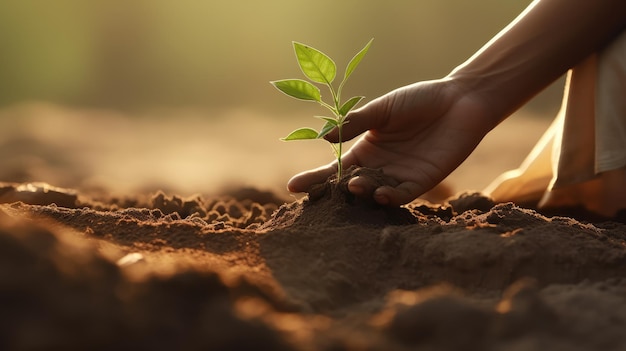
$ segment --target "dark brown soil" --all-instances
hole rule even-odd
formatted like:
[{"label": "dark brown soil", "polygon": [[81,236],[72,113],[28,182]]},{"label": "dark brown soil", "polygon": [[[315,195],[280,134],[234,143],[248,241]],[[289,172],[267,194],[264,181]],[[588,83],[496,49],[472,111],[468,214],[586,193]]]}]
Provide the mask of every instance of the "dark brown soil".
[{"label": "dark brown soil", "polygon": [[592,224],[567,217],[548,217],[510,203],[496,204],[479,194],[462,194],[439,206],[420,202],[401,208],[387,208],[347,194],[345,180],[324,184],[309,197],[288,204],[271,193],[245,188],[224,196],[183,198],[161,192],[143,197],[111,198],[38,184],[2,184],[0,190],[0,297],[2,301],[0,350],[103,349],[174,350],[626,350],[626,225],[609,221]]}]

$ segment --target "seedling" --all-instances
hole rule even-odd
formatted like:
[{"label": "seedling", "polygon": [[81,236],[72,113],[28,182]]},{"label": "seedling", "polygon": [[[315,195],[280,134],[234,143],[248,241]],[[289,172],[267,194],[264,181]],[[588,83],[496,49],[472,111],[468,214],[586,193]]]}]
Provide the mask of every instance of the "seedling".
[{"label": "seedling", "polygon": [[[294,49],[298,63],[303,73],[310,81],[299,79],[288,79],[269,82],[286,95],[297,99],[316,102],[323,106],[332,112],[333,117],[321,116],[314,116],[324,121],[322,128],[318,131],[311,128],[300,128],[295,130],[281,140],[285,141],[315,139],[321,139],[336,127],[338,132],[338,143],[331,145],[338,164],[337,171],[337,178],[341,178],[342,170],[342,128],[347,123],[346,116],[364,97],[360,96],[355,96],[342,103],[341,98],[342,89],[347,81],[367,52],[372,42],[372,38],[351,60],[347,66],[342,80],[336,90],[333,84],[337,70],[335,62],[325,54],[316,49],[301,43],[293,42]],[[326,85],[330,92],[332,100],[329,104],[322,100],[320,89],[314,83]]]}]

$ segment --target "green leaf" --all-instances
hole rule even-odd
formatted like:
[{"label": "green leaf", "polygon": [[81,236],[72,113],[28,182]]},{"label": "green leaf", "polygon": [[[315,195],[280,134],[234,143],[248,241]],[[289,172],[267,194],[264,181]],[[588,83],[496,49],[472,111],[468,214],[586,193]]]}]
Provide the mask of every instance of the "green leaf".
[{"label": "green leaf", "polygon": [[281,138],[281,140],[286,141],[297,140],[316,139],[318,136],[318,132],[315,130],[311,128],[299,128],[290,133],[289,135],[283,138]]},{"label": "green leaf", "polygon": [[362,96],[356,96],[351,98],[342,105],[339,110],[339,114],[342,116],[346,116],[354,107],[357,104],[365,97]]},{"label": "green leaf", "polygon": [[322,138],[335,128],[338,125],[335,123],[333,123],[329,121],[328,120],[317,135],[316,138]]},{"label": "green leaf", "polygon": [[317,138],[322,138],[336,127],[339,125],[339,121],[336,118],[323,116],[315,116],[315,117],[323,120],[326,122],[320,131],[317,136]]},{"label": "green leaf", "polygon": [[287,95],[297,99],[315,101],[321,101],[321,96],[320,89],[309,82],[299,79],[286,79],[284,80],[275,81],[269,82],[273,85],[279,90]]},{"label": "green leaf", "polygon": [[366,54],[374,39],[373,38],[365,45],[366,46],[354,56],[349,63],[346,69],[344,77],[344,83],[356,68],[360,62]]},{"label": "green leaf", "polygon": [[313,116],[315,117],[323,120],[327,122],[327,123],[331,123],[333,126],[337,126],[339,123],[339,122],[336,118],[323,116]]},{"label": "green leaf", "polygon": [[311,80],[318,83],[331,84],[336,75],[336,65],[333,60],[319,50],[306,45],[294,41],[293,44],[296,56],[300,67],[304,74]]}]

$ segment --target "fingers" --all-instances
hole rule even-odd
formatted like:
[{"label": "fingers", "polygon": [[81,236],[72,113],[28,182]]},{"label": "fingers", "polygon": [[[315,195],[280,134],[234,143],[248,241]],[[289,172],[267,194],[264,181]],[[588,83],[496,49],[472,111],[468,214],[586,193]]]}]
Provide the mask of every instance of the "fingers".
[{"label": "fingers", "polygon": [[413,182],[404,182],[395,187],[391,186],[381,186],[373,180],[363,176],[358,176],[351,179],[348,184],[348,190],[355,196],[363,198],[372,198],[378,203],[382,205],[396,207],[409,203],[424,193],[424,188]]},{"label": "fingers", "polygon": [[395,187],[387,186],[383,186],[376,189],[373,194],[373,197],[376,202],[382,205],[389,206],[400,206],[409,203],[424,193],[425,189],[417,183],[411,182],[405,182]]},{"label": "fingers", "polygon": [[374,192],[380,186],[371,179],[367,177],[361,176],[357,176],[350,179],[348,183],[348,190],[354,195],[358,197],[365,198],[373,198]]},{"label": "fingers", "polygon": [[[288,182],[287,187],[290,192],[307,192],[312,185],[324,183],[329,177],[337,173],[337,169],[338,165],[336,160],[324,166],[315,169],[302,172],[295,175]],[[347,169],[353,165],[357,165],[358,161],[352,152],[348,151],[343,156],[342,160],[343,170]]]},{"label": "fingers", "polygon": [[[346,122],[342,128],[342,141],[350,140],[368,130],[380,127],[381,123],[381,117],[379,105],[383,104],[383,99],[379,98],[370,102],[361,108],[354,111],[350,112],[346,118]],[[338,128],[336,128],[325,136],[325,139],[333,143],[339,142]]]},{"label": "fingers", "polygon": [[289,180],[287,186],[288,190],[295,193],[308,191],[311,186],[315,184],[323,183],[333,174],[337,172],[337,167],[336,162],[320,167],[319,168],[303,172],[296,175]]},{"label": "fingers", "polygon": [[[348,190],[357,197],[366,198],[372,198],[378,203],[382,205],[396,207],[409,203],[425,192],[425,188],[413,182],[404,182],[395,187],[389,186],[381,186],[375,181],[365,176],[357,176],[348,181]],[[288,190],[292,192],[307,192],[312,185],[323,183],[332,175],[336,172],[336,164],[333,163],[313,170],[303,172],[298,174],[289,180],[288,185]]]}]

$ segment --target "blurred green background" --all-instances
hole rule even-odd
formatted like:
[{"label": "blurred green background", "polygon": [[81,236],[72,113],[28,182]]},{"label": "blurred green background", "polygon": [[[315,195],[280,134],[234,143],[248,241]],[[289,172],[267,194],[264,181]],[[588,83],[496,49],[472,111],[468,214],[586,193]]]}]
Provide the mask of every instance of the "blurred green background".
[{"label": "blurred green background", "polygon": [[[332,161],[331,149],[316,142],[290,143],[288,147],[278,139],[299,126],[320,127],[320,121],[311,117],[323,111],[319,105],[293,100],[279,93],[268,81],[289,78],[303,78],[296,61],[291,42],[300,41],[325,52],[336,60],[341,74],[349,59],[372,38],[376,40],[344,89],[344,96],[365,95],[367,101],[405,84],[442,77],[472,54],[520,13],[531,0],[388,0],[384,1],[332,0],[304,1],[291,0],[239,1],[190,0],[1,0],[0,5],[0,181],[45,181],[54,185],[83,189],[114,189],[121,193],[142,190],[168,189],[182,193],[211,192],[223,186],[242,184],[272,188],[285,193],[285,182],[295,173]],[[544,130],[561,103],[562,85],[559,81],[532,101],[528,106],[490,133],[465,163],[447,179],[454,189],[481,189],[500,173],[518,166]]]},{"label": "blurred green background", "polygon": [[[324,51],[342,67],[371,37],[375,40],[370,52],[346,87],[346,93],[365,95],[369,100],[397,87],[416,81],[441,77],[467,58],[527,6],[529,0],[421,0],[417,1],[391,0],[384,1],[330,0],[306,1],[282,0],[251,1],[167,0],[5,0],[0,3],[0,107],[26,101],[45,101],[73,106],[124,109],[191,106],[217,108],[244,107],[266,113],[302,108],[301,103],[281,96],[268,84],[269,80],[301,77],[291,46],[291,40],[300,41]],[[561,87],[534,101],[533,108],[556,110]]]}]

